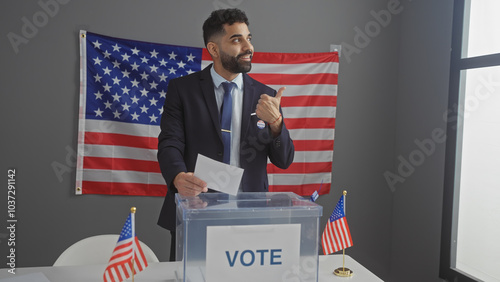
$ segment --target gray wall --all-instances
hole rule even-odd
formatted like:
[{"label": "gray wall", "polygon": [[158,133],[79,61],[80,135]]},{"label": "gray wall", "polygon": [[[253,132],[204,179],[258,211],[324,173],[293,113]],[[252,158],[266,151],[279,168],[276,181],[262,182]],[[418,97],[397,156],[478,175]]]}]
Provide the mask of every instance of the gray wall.
[{"label": "gray wall", "polygon": [[446,132],[446,122],[443,117],[447,110],[451,43],[452,1],[413,1],[404,12],[401,23],[401,32],[397,108],[396,141],[394,171],[402,164],[401,157],[410,163],[414,170],[408,169],[403,183],[397,183],[394,195],[393,208],[391,262],[391,281],[438,281],[440,245],[444,168],[445,138],[440,133]]},{"label": "gray wall", "polygon": [[[43,10],[37,1],[22,0],[0,2],[0,60],[2,64],[0,76],[1,164],[1,183],[6,187],[7,168],[16,168],[17,202],[16,254],[18,267],[51,265],[62,251],[76,241],[92,235],[119,232],[131,205],[138,208],[136,219],[139,238],[151,247],[162,261],[167,259],[169,247],[169,234],[155,224],[163,200],[159,198],[91,195],[75,196],[74,192],[79,79],[78,31],[82,29],[111,36],[162,43],[202,47],[201,25],[216,3],[232,4],[248,12],[255,50],[275,52],[328,52],[330,44],[343,44],[340,71],[332,191],[317,201],[325,207],[321,223],[322,229],[342,190],[348,190],[347,210],[354,246],[346,252],[385,281],[438,281],[439,249],[444,148],[444,144],[437,144],[434,152],[408,176],[391,188],[383,175],[388,171],[396,173],[401,161],[399,156],[407,158],[417,147],[413,141],[430,138],[433,128],[446,128],[442,115],[446,110],[448,78],[452,1],[341,0],[209,1],[143,1],[121,0],[106,1],[60,0],[59,9],[35,30],[16,53],[7,36],[10,31],[22,36],[23,17],[31,20]],[[7,248],[4,216],[0,223],[0,245],[1,267],[5,267]],[[3,193],[0,208],[2,214],[6,213],[6,188],[2,188]],[[382,11],[394,11],[390,19]],[[377,23],[376,14],[380,15],[382,24]]]}]

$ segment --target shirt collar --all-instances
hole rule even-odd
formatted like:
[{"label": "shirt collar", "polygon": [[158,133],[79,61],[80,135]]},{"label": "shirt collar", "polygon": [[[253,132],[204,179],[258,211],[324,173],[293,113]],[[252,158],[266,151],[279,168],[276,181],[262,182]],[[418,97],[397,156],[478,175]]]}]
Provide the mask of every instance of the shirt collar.
[{"label": "shirt collar", "polygon": [[[213,66],[212,66],[210,71],[214,83],[214,87],[219,88],[222,83],[227,81],[227,80],[218,74],[215,70]],[[241,90],[243,89],[243,77],[242,73],[239,73],[237,77],[231,82],[234,82],[237,86],[240,91]]]}]

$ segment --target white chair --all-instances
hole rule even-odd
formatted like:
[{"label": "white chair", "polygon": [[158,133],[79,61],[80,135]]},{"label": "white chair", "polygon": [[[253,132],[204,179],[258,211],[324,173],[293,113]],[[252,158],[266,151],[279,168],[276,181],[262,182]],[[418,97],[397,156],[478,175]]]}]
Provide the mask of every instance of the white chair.
[{"label": "white chair", "polygon": [[[58,258],[52,266],[86,265],[91,264],[104,264],[108,263],[120,235],[110,234],[106,234],[104,235],[99,235],[86,238],[75,243],[66,249]],[[154,253],[147,245],[140,241],[139,242],[148,262],[160,262]]]}]

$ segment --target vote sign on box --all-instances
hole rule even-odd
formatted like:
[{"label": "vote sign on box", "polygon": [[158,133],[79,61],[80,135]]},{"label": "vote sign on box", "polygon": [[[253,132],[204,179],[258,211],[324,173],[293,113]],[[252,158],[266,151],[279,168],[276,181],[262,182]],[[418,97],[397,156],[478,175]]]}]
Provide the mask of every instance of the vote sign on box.
[{"label": "vote sign on box", "polygon": [[300,254],[300,224],[281,224],[277,225],[250,225],[228,226],[208,226],[206,241],[206,282],[240,281],[263,282],[267,281],[272,282],[281,281],[284,274],[288,270],[296,268],[299,264]]}]

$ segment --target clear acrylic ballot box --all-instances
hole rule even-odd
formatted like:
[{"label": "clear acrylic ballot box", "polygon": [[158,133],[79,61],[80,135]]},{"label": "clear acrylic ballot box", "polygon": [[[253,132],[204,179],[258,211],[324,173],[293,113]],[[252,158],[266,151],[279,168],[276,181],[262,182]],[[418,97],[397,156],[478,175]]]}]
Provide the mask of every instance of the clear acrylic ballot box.
[{"label": "clear acrylic ballot box", "polygon": [[177,214],[176,245],[176,260],[180,262],[176,275],[178,281],[188,282],[260,281],[318,281],[319,222],[323,208],[307,199],[290,192],[284,193],[260,192],[258,193],[240,193],[236,196],[220,193],[203,193],[196,197],[184,197],[176,194]]}]

